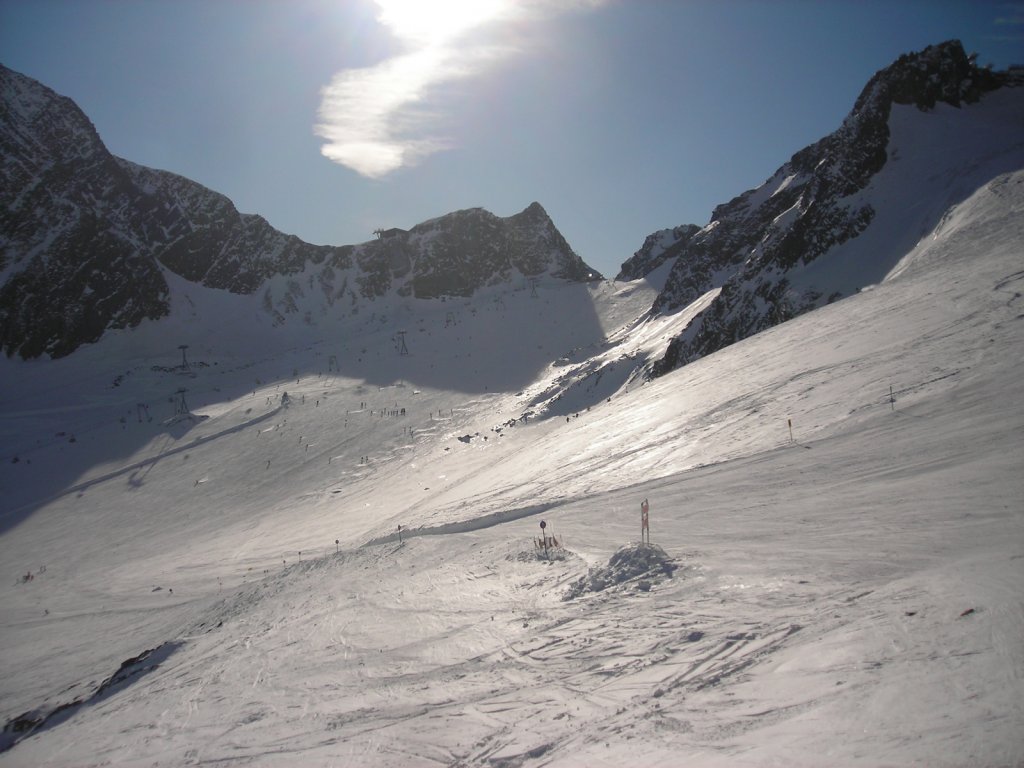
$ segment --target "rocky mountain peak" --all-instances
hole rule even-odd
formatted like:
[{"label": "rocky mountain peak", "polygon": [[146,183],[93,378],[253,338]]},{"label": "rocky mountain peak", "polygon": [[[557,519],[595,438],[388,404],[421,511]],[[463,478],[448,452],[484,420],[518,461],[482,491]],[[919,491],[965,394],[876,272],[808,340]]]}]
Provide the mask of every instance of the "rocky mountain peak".
[{"label": "rocky mountain peak", "polygon": [[635,280],[644,277],[669,260],[679,255],[686,247],[689,241],[702,229],[696,225],[689,224],[661,230],[647,236],[641,248],[636,251],[630,259],[623,263],[617,276],[616,280]]},{"label": "rocky mountain peak", "polygon": [[537,277],[543,275],[577,282],[601,277],[583,262],[564,239],[539,203],[533,203],[520,213],[501,218],[481,208],[461,210],[418,224],[408,231],[392,230],[393,234],[378,243],[371,242],[359,247],[364,254],[382,253],[374,260],[379,264],[388,263],[394,277],[405,278],[398,293],[419,298],[436,298],[446,296],[468,296],[480,287],[510,281],[522,276]]},{"label": "rocky mountain peak", "polygon": [[519,214],[520,217],[542,221],[550,221],[550,218],[542,205],[538,202],[534,201]]},{"label": "rocky mountain peak", "polygon": [[32,79],[0,66],[0,345],[7,355],[60,357],[100,338],[109,328],[129,328],[170,313],[170,291],[164,269],[200,286],[244,294],[262,293],[261,306],[278,325],[297,315],[310,324],[344,298],[350,308],[390,293],[417,298],[470,295],[481,288],[525,275],[584,281],[598,275],[574,253],[538,202],[512,217],[500,218],[480,208],[456,212],[407,229],[379,230],[377,239],[359,245],[315,246],[276,230],[261,216],[240,213],[227,197],[173,173],[147,168],[111,155],[84,113],[71,101]]},{"label": "rocky mountain peak", "polygon": [[[818,283],[795,285],[792,276],[865,232],[877,216],[876,203],[866,190],[889,161],[890,118],[894,105],[911,105],[925,113],[941,102],[956,108],[977,102],[986,93],[1011,83],[1010,75],[978,68],[956,40],[905,55],[872,77],[857,98],[852,110],[836,131],[798,152],[762,185],[716,207],[708,225],[700,229],[679,227],[651,235],[635,256],[624,264],[621,276],[635,280],[670,258],[676,259],[652,310],[662,312],[683,308],[715,288],[721,292],[670,346],[665,358],[653,366],[655,376],[844,295],[851,285],[831,283],[824,269]],[[910,205],[912,201],[886,201],[886,205]],[[655,251],[664,258],[650,258]]]},{"label": "rocky mountain peak", "polygon": [[902,55],[893,64],[877,73],[867,84],[854,107],[854,113],[861,111],[865,104],[872,101],[914,105],[923,110],[932,108],[941,101],[957,108],[965,103],[976,103],[985,92],[992,90],[1005,82],[1005,75],[977,67],[973,57],[966,53],[960,41],[952,40],[930,46],[919,52]]}]

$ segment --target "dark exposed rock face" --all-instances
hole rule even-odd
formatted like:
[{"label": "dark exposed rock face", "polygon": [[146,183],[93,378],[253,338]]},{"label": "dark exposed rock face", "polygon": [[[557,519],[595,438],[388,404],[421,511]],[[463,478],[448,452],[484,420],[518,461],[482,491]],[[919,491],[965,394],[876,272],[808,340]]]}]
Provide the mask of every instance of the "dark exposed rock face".
[{"label": "dark exposed rock face", "polygon": [[[912,104],[925,111],[941,101],[956,106],[977,101],[982,94],[1005,84],[1007,75],[977,68],[956,40],[904,56],[869,80],[840,129],[797,153],[761,187],[746,192],[714,210],[710,224],[697,232],[678,227],[679,236],[661,250],[666,258],[677,258],[653,311],[670,312],[686,306],[712,289],[721,287],[719,295],[671,344],[664,358],[656,363],[651,372],[655,377],[843,295],[825,284],[794,294],[787,276],[793,269],[810,263],[838,245],[858,236],[870,225],[876,213],[870,203],[853,199],[886,164],[890,113],[893,104]],[[643,249],[623,266],[623,276],[636,278],[661,262],[642,259]]]},{"label": "dark exposed rock face", "polygon": [[519,214],[505,218],[499,218],[480,208],[461,211],[415,226],[401,241],[404,248],[417,254],[415,271],[411,281],[413,294],[421,299],[448,295],[469,296],[477,287],[511,280],[517,273],[528,277],[549,274],[553,277],[574,281],[584,281],[601,277],[579,259],[555,227],[541,205],[535,202]]},{"label": "dark exposed rock face", "polygon": [[176,174],[144,167],[110,155],[87,117],[74,103],[33,80],[0,66],[0,344],[7,355],[60,357],[99,339],[107,329],[135,327],[145,319],[157,319],[169,314],[169,290],[164,269],[206,287],[250,295],[264,289],[263,307],[280,324],[296,311],[304,290],[296,278],[274,292],[263,286],[274,276],[302,276],[310,289],[320,290],[329,304],[344,296],[354,302],[394,292],[425,298],[449,295],[465,296],[486,285],[513,278],[516,273],[576,280],[600,277],[573,252],[540,205],[535,203],[519,214],[502,219],[480,209],[456,212],[406,230],[383,230],[379,239],[356,246],[315,246],[276,230],[260,216],[239,213],[228,198]]},{"label": "dark exposed rock face", "polygon": [[87,117],[72,101],[22,75],[0,67],[0,142],[4,153],[0,193],[0,343],[8,355],[60,357],[98,339],[107,329],[134,327],[145,319],[158,319],[169,312],[169,290],[162,271],[163,267],[201,285],[243,293],[254,292],[269,275],[300,270],[307,260],[345,262],[340,249],[313,246],[272,229],[262,217],[240,214],[227,198],[180,176],[139,166],[109,154]]},{"label": "dark exposed rock face", "polygon": [[[338,267],[350,266],[342,249],[329,246],[315,246],[276,230],[260,216],[240,213],[228,198],[186,178],[117,159],[144,198],[143,206],[149,211],[149,227],[140,243],[149,247],[162,265],[190,281],[210,287],[246,294],[255,292],[266,279],[276,274],[290,274],[302,270],[307,261],[315,263],[329,262]],[[162,231],[153,228],[154,219],[162,224]]]},{"label": "dark exposed rock face", "polygon": [[166,313],[167,286],[156,264],[136,247],[131,234],[125,231],[126,211],[139,197],[127,173],[103,147],[93,127],[74,103],[29,79],[0,68],[0,158],[0,277],[0,342],[8,353],[17,351],[26,357],[66,354],[82,343],[96,340],[108,328],[124,328]]}]

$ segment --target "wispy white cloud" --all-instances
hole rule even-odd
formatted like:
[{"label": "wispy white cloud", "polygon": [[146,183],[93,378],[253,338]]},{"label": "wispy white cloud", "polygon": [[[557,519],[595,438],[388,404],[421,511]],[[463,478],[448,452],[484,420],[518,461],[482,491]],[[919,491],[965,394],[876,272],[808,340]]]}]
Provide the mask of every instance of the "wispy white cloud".
[{"label": "wispy white cloud", "polygon": [[444,52],[428,48],[388,60],[373,68],[345,70],[337,74],[323,91],[319,114],[321,122],[316,126],[317,134],[328,141],[320,149],[324,156],[371,178],[377,178],[448,146],[444,139],[417,136],[419,125],[408,126],[402,111],[422,101],[430,87],[453,77],[446,71]]},{"label": "wispy white cloud", "polygon": [[604,0],[531,0],[375,0],[380,9],[377,19],[405,44],[406,51],[373,67],[344,70],[336,74],[322,92],[315,133],[327,141],[321,148],[322,155],[367,177],[378,178],[452,146],[451,139],[433,134],[430,98],[439,86],[479,74],[488,64],[519,50],[506,40],[498,44],[500,36],[473,37],[485,27],[540,18],[554,10],[596,6]]}]

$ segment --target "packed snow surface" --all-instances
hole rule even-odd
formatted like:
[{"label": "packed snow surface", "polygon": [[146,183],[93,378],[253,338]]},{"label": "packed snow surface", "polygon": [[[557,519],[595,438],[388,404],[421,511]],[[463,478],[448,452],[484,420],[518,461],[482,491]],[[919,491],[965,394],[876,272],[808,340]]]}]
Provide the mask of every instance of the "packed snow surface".
[{"label": "packed snow surface", "polygon": [[[333,339],[261,328],[245,298],[175,286],[175,315],[54,362],[1,360],[0,538],[0,715],[6,724],[0,766],[299,765],[461,766],[1020,765],[1024,762],[1024,365],[1020,352],[1024,319],[1024,173],[1001,176],[955,207],[874,288],[793,320],[649,383],[638,372],[698,308],[661,318],[645,315],[654,291],[643,284],[559,285],[416,306],[395,303],[356,315]],[[640,546],[640,502],[649,500],[651,549]]]}]

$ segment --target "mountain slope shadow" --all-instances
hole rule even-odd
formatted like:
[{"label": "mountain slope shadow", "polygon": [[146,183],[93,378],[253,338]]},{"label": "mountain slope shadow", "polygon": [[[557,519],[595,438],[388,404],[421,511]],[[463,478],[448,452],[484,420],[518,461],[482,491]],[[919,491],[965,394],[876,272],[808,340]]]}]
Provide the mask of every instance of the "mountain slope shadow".
[{"label": "mountain slope shadow", "polygon": [[[487,393],[516,392],[534,382],[542,371],[571,349],[580,357],[603,348],[605,337],[592,289],[584,284],[553,281],[522,290],[496,286],[473,297],[443,300],[391,299],[374,302],[355,318],[324,318],[316,327],[298,322],[275,328],[265,316],[239,311],[252,297],[226,297],[223,292],[190,288],[190,311],[111,336],[59,360],[0,360],[0,377],[9,396],[0,406],[0,485],[4,489],[0,518],[0,536],[53,500],[72,493],[85,497],[98,483],[123,482],[128,493],[143,491],[155,470],[189,474],[187,488],[202,480],[188,465],[189,452],[210,442],[248,431],[255,433],[289,419],[280,398],[292,389],[295,408],[307,407],[298,391],[308,392],[312,407],[322,391],[349,398],[341,410],[317,411],[317,419],[343,421],[345,410],[358,408],[360,399],[370,400],[379,388],[401,382],[415,389],[440,391],[452,405]],[[187,370],[179,347],[187,347]],[[266,468],[266,455],[257,465]]]}]

